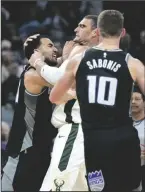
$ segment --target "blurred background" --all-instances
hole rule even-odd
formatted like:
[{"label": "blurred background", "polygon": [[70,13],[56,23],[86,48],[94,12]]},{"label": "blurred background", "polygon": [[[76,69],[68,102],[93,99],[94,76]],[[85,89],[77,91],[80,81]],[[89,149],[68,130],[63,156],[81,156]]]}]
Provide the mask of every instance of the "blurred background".
[{"label": "blurred background", "polygon": [[85,15],[92,14],[99,14],[102,10],[107,9],[116,9],[120,11],[124,14],[125,20],[125,27],[128,34],[123,41],[123,46],[128,48],[130,53],[135,57],[139,59],[145,64],[145,1],[104,1],[100,0],[70,1],[58,1],[38,0],[36,1],[2,1],[1,4],[1,69],[1,82],[2,90],[1,94],[2,114],[2,122],[1,126],[2,134],[2,151],[4,151],[12,121],[14,109],[14,104],[19,78],[25,64],[27,64],[27,61],[24,56],[23,51],[23,43],[28,36],[37,33],[45,33],[49,35],[51,40],[54,42],[59,51],[60,56],[64,44],[66,40],[71,40],[74,36],[74,30],[79,22]]}]

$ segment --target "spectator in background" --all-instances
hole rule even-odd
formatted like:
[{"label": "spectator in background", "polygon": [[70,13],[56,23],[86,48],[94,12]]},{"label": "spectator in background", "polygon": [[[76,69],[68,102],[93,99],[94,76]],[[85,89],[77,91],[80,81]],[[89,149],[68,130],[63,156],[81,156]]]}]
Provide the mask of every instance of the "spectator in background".
[{"label": "spectator in background", "polygon": [[141,43],[139,53],[139,55],[140,53],[139,58],[144,64],[145,66],[145,30],[143,31],[141,31],[140,36],[140,41]]},{"label": "spectator in background", "polygon": [[[145,105],[145,98],[137,86],[136,87],[135,85],[134,90],[132,97],[132,117],[134,121],[134,127],[137,129],[140,140],[141,153],[141,157],[142,173],[142,187],[144,191],[145,189],[145,113],[144,109]],[[138,190],[140,190],[139,188]]]},{"label": "spectator in background", "polygon": [[65,34],[66,36],[65,30],[68,26],[69,25],[67,21],[66,22],[65,18],[63,18],[59,9],[57,9],[59,8],[54,6],[52,9],[53,9],[53,16],[51,26],[52,28],[50,34],[53,40],[59,41],[63,42],[61,41],[64,40]]},{"label": "spectator in background", "polygon": [[30,7],[32,8],[28,9],[30,16],[30,20],[26,23],[22,24],[22,25],[19,29],[19,33],[22,40],[24,41],[29,35],[33,34],[38,30],[40,26],[40,22],[38,21],[37,16],[36,7]]},{"label": "spectator in background", "polygon": [[[18,63],[15,62],[15,59],[12,51],[2,51],[2,105],[4,105],[8,102],[10,102],[13,106],[14,102],[14,98],[16,94],[18,83],[19,80],[17,76],[18,70]],[[9,98],[12,97],[9,95],[12,95],[13,98]]]},{"label": "spectator in background", "polygon": [[1,142],[2,140],[1,147],[1,158],[2,156],[1,160],[2,160],[1,168],[2,170],[8,158],[7,153],[6,155],[6,151],[5,148],[6,150],[6,145],[8,140],[10,129],[9,125],[5,122],[3,121],[2,120],[1,127]]},{"label": "spectator in background", "polygon": [[131,43],[131,38],[129,34],[127,33],[126,32],[125,36],[122,37],[120,41],[120,47],[123,51],[128,52],[129,52],[130,47]]}]

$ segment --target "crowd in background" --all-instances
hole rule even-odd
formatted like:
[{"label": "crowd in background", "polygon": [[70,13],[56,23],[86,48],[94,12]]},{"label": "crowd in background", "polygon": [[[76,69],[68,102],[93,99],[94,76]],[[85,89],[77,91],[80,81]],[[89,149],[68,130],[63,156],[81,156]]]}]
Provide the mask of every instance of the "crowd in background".
[{"label": "crowd in background", "polygon": [[[101,0],[97,1],[66,1],[62,2],[52,1],[42,0],[44,1],[20,2],[19,1],[13,2],[2,2],[1,17],[2,22],[1,25],[2,34],[1,49],[1,69],[2,71],[1,76],[2,90],[1,94],[2,114],[2,122],[1,126],[2,130],[2,149],[5,150],[5,144],[7,140],[7,136],[11,126],[13,115],[15,98],[20,75],[23,69],[23,66],[27,64],[28,61],[26,59],[23,52],[23,43],[28,36],[37,33],[46,33],[55,44],[59,51],[59,55],[61,56],[62,48],[66,40],[72,39],[74,35],[74,30],[79,22],[85,15],[92,14],[98,14],[103,8],[103,4]],[[131,44],[132,41],[135,42],[129,34],[127,40],[130,41],[131,46],[129,49],[133,56],[137,57],[145,63],[145,29],[138,34],[140,40],[136,43]],[[128,42],[124,42],[124,44]]]}]

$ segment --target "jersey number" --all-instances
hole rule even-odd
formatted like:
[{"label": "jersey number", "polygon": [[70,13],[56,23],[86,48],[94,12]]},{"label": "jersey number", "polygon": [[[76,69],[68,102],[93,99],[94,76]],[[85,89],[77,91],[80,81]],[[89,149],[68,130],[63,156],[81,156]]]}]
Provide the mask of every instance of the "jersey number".
[{"label": "jersey number", "polygon": [[[117,84],[118,82],[116,78],[106,77],[102,76],[99,78],[96,77],[98,76],[87,76],[88,84],[88,97],[89,103],[96,103],[96,99],[97,101],[97,103],[105,105],[113,106],[115,104],[116,92],[117,88]],[[96,94],[96,87],[98,87],[98,91]]]}]

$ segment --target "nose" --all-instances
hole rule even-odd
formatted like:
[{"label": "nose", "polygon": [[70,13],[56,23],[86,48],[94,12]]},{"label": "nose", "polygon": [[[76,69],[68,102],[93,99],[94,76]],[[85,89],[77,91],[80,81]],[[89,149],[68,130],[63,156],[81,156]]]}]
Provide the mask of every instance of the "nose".
[{"label": "nose", "polygon": [[78,27],[76,27],[74,31],[76,33],[78,31]]},{"label": "nose", "polygon": [[53,53],[56,53],[58,52],[58,50],[55,46],[53,51],[55,52]]},{"label": "nose", "polygon": [[135,99],[132,99],[132,104],[135,104]]}]

